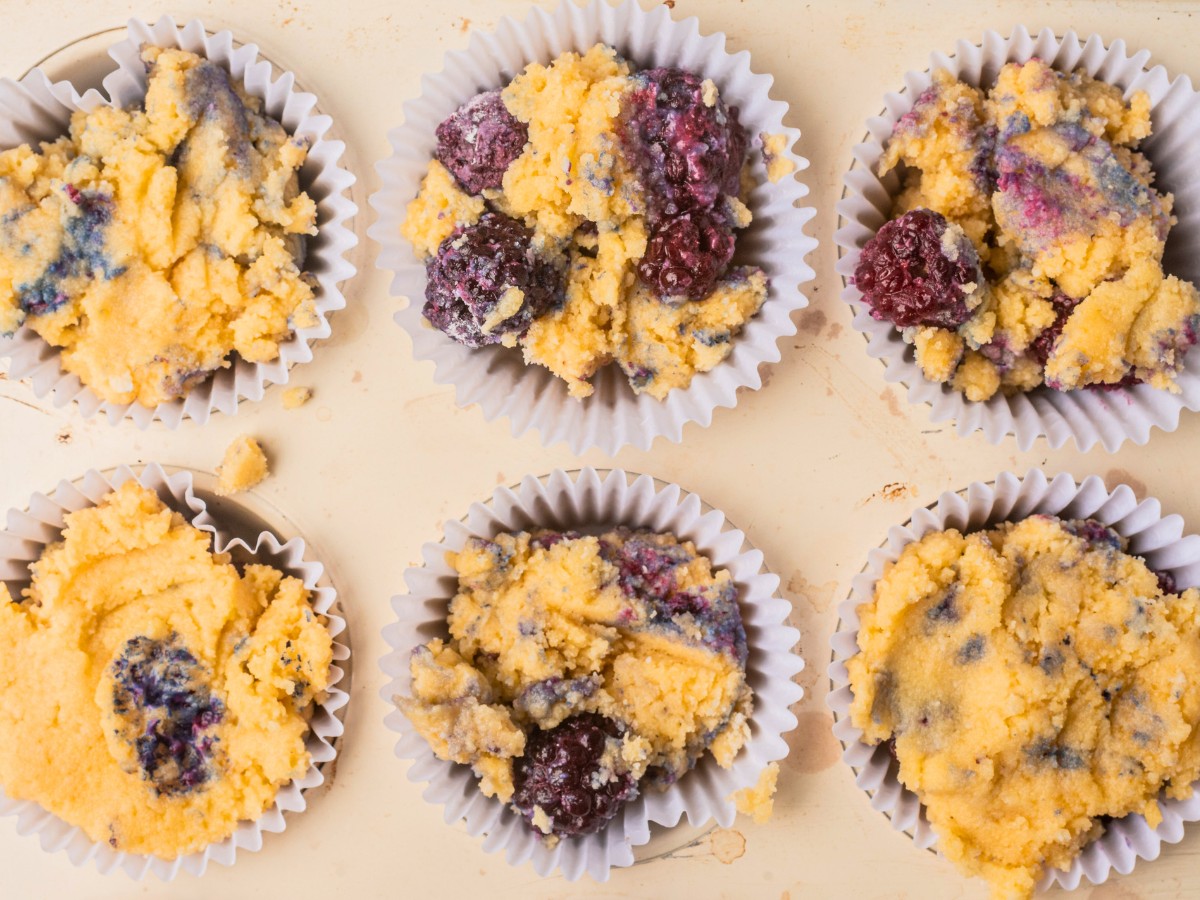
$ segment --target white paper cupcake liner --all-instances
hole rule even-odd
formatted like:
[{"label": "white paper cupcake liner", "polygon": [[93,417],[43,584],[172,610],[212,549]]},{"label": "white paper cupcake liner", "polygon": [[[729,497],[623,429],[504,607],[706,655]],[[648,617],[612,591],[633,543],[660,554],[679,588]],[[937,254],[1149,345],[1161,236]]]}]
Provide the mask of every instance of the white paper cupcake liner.
[{"label": "white paper cupcake liner", "polygon": [[914,101],[931,83],[931,71],[944,68],[971,86],[991,86],[1005,62],[1041,58],[1063,72],[1079,68],[1126,91],[1146,90],[1152,105],[1153,134],[1141,146],[1153,165],[1158,189],[1174,193],[1178,224],[1171,230],[1164,259],[1166,272],[1194,282],[1200,280],[1200,258],[1193,251],[1200,238],[1200,179],[1194,177],[1194,148],[1200,137],[1200,98],[1187,75],[1171,79],[1162,65],[1147,69],[1148,50],[1130,54],[1120,39],[1107,47],[1096,34],[1083,41],[1071,30],[1060,39],[1047,29],[1034,37],[1023,27],[1017,27],[1008,38],[989,30],[978,45],[959,40],[952,55],[931,53],[929,70],[906,72],[903,92],[886,94],[884,113],[868,120],[866,139],[853,148],[854,165],[845,175],[843,197],[836,206],[841,220],[833,241],[841,249],[837,269],[844,279],[843,297],[854,309],[853,327],[868,339],[868,355],[885,361],[885,380],[905,384],[910,404],[929,404],[933,422],[953,421],[959,435],[981,430],[993,445],[1013,434],[1020,449],[1028,450],[1040,435],[1055,449],[1071,438],[1083,452],[1098,443],[1112,453],[1126,440],[1144,445],[1154,427],[1167,431],[1176,430],[1182,410],[1200,410],[1200,352],[1190,352],[1178,380],[1178,395],[1143,385],[1109,393],[1098,390],[1055,391],[1046,387],[1008,397],[999,394],[982,403],[967,401],[962,393],[924,378],[911,349],[892,324],[872,319],[859,291],[849,283],[864,245],[888,219],[901,183],[895,170],[881,180],[875,173],[895,122],[912,107]]},{"label": "white paper cupcake liner", "polygon": [[131,479],[157,492],[161,500],[199,529],[213,534],[214,552],[237,551],[279,568],[284,573],[301,579],[310,592],[313,610],[326,616],[328,629],[334,639],[328,691],[316,703],[305,744],[312,761],[303,776],[280,787],[272,805],[257,820],[241,822],[231,836],[202,850],[170,860],[148,855],[119,852],[104,843],[95,843],[79,828],[50,813],[35,802],[9,799],[0,787],[0,817],[16,816],[18,833],[37,836],[46,852],[65,851],[73,864],[80,867],[92,861],[103,874],[119,869],[138,881],[149,873],[168,881],[181,871],[201,876],[210,862],[232,866],[239,851],[261,850],[264,832],[283,832],[287,823],[284,813],[298,814],[306,808],[305,791],[320,786],[325,780],[321,767],[336,759],[335,740],[343,734],[343,726],[337,715],[350,699],[342,686],[344,671],[338,664],[351,658],[345,639],[346,621],[333,610],[337,597],[334,587],[318,585],[325,568],[320,562],[305,559],[306,543],[296,536],[282,545],[271,531],[260,532],[252,547],[240,538],[230,538],[209,514],[205,502],[194,494],[191,472],[184,470],[169,474],[153,463],[137,473],[124,466],[106,476],[92,469],[76,482],[61,481],[52,495],[33,494],[26,511],[8,510],[6,529],[0,533],[0,580],[15,588],[29,583],[28,565],[40,557],[47,545],[60,540],[65,514],[96,505],[113,490]]},{"label": "white paper cupcake liner", "polygon": [[299,174],[301,186],[317,204],[318,235],[308,239],[304,269],[316,277],[315,304],[318,321],[311,327],[298,329],[280,345],[278,359],[268,363],[251,363],[235,355],[231,367],[221,369],[180,399],[151,408],[137,404],[115,404],[104,401],[74,375],[62,370],[60,352],[26,326],[9,337],[0,336],[0,357],[10,356],[9,378],[31,380],[35,397],[49,397],[56,408],[75,402],[85,418],[102,411],[112,424],[127,417],[143,430],[155,419],[174,429],[186,417],[203,424],[215,409],[233,415],[240,399],[260,400],[268,384],[286,384],[291,366],[312,360],[312,342],[330,337],[329,314],[346,306],[339,284],[355,275],[355,268],[344,256],[358,242],[348,224],[358,210],[347,192],[356,179],[340,164],[345,148],[343,142],[325,139],[333,120],[315,111],[316,97],[295,90],[295,77],[290,71],[277,76],[270,62],[259,58],[256,44],[235,45],[231,31],[209,34],[197,19],[180,27],[167,15],[152,25],[135,18],[128,21],[128,37],[108,52],[119,67],[103,80],[106,97],[94,89],[81,96],[69,82],[52,82],[41,69],[34,69],[18,82],[0,79],[0,149],[65,135],[73,110],[91,110],[107,103],[126,108],[140,104],[146,91],[146,72],[139,55],[142,44],[184,48],[224,66],[249,94],[263,99],[266,114],[282,123],[289,133],[310,139],[311,147]]},{"label": "white paper cupcake liner", "polygon": [[[400,734],[395,755],[412,761],[408,779],[428,785],[422,794],[428,802],[443,805],[446,823],[463,820],[470,835],[485,835],[484,851],[502,851],[513,866],[529,861],[541,876],[558,869],[570,881],[586,873],[600,882],[607,879],[610,868],[633,864],[633,848],[649,841],[651,822],[673,827],[685,813],[693,826],[714,819],[723,826],[731,825],[736,811],[728,796],[755,783],[768,763],[786,757],[789,748],[783,736],[798,723],[789,708],[801,699],[804,690],[792,680],[805,664],[793,651],[800,633],[786,624],[791,605],[778,596],[779,578],[764,569],[763,557],[720,512],[704,506],[697,496],[644,475],[633,477],[620,470],[600,471],[589,468],[570,474],[558,469],[544,478],[527,477],[514,488],[498,487],[488,502],[473,504],[464,519],[446,523],[444,540],[422,547],[423,566],[404,573],[408,592],[391,600],[398,620],[382,631],[390,650],[380,662],[389,680],[380,693],[391,709],[385,724]],[[494,798],[484,797],[470,768],[438,759],[393,702],[396,696],[410,696],[409,658],[413,649],[436,637],[448,637],[446,614],[459,582],[444,556],[463,547],[468,538],[537,527],[592,530],[617,525],[647,528],[689,540],[718,567],[728,570],[737,586],[748,645],[747,679],[755,693],[750,738],[729,769],[721,769],[707,753],[696,767],[663,793],[647,789],[599,833],[561,841],[549,850],[518,815]]]},{"label": "white paper cupcake liner", "polygon": [[[936,837],[915,794],[898,782],[898,766],[884,743],[874,747],[862,741],[862,731],[852,725],[848,711],[853,697],[845,662],[858,652],[859,605],[873,601],[875,584],[889,563],[896,561],[904,547],[929,533],[952,527],[964,533],[1042,513],[1067,518],[1094,518],[1110,526],[1129,541],[1129,552],[1144,558],[1151,568],[1172,574],[1180,588],[1200,585],[1200,536],[1183,534],[1183,519],[1178,515],[1163,516],[1159,502],[1153,498],[1138,502],[1132,490],[1123,484],[1110,492],[1096,475],[1077,484],[1071,475],[1062,474],[1049,481],[1041,471],[1032,470],[1023,478],[1003,472],[993,484],[974,482],[963,491],[943,493],[934,505],[916,510],[908,523],[890,528],[885,544],[869,553],[866,568],[852,580],[850,596],[838,606],[839,625],[832,638],[831,691],[827,701],[835,716],[834,732],[845,748],[843,758],[855,772],[857,785],[870,795],[872,806],[887,815],[895,829],[908,833],[920,848],[936,848]],[[1068,870],[1048,869],[1038,886],[1043,889],[1055,884],[1074,890],[1084,877],[1096,885],[1106,880],[1112,870],[1127,875],[1139,858],[1154,860],[1165,844],[1181,840],[1184,822],[1200,821],[1200,794],[1186,800],[1160,800],[1163,822],[1152,830],[1142,815],[1130,815],[1111,822],[1102,838],[1087,845]]]},{"label": "white paper cupcake liner", "polygon": [[[612,7],[604,0],[594,0],[582,8],[566,0],[551,13],[535,8],[524,20],[502,17],[494,32],[473,31],[467,49],[447,54],[442,72],[423,77],[421,96],[404,104],[404,123],[389,133],[393,155],[376,165],[381,187],[369,200],[379,216],[367,233],[380,245],[378,266],[393,273],[390,291],[408,303],[394,318],[410,334],[416,359],[434,361],[436,382],[455,385],[458,406],[478,404],[486,420],[508,417],[514,437],[536,428],[546,446],[564,442],[577,454],[595,446],[611,455],[627,443],[647,450],[658,435],[678,443],[688,421],[707,428],[717,407],[734,407],[738,388],[761,388],[759,366],[782,358],[776,342],[797,331],[790,314],[809,303],[799,286],[815,278],[805,259],[818,243],[804,231],[815,210],[796,206],[809,189],[792,175],[775,184],[767,182],[757,137],[762,133],[787,135],[786,156],[800,172],[809,164],[792,149],[800,131],[782,124],[789,105],[768,96],[774,78],[751,72],[748,52],[727,53],[723,33],[701,36],[696,17],[674,22],[665,6],[645,11],[633,0]],[[738,260],[763,267],[772,281],[767,301],[736,338],[731,356],[711,371],[696,375],[688,387],[673,390],[664,401],[634,393],[616,364],[603,367],[592,380],[595,394],[580,401],[569,396],[566,385],[542,366],[524,365],[520,351],[497,347],[467,349],[428,325],[421,313],[425,295],[425,267],[399,233],[409,202],[416,196],[436,147],[435,127],[480,90],[503,87],[530,62],[546,63],[567,50],[583,52],[598,42],[606,42],[641,68],[676,64],[714,80],[725,103],[739,107],[739,116],[751,137],[753,171],[758,183],[749,202],[755,221],[738,235]]]}]

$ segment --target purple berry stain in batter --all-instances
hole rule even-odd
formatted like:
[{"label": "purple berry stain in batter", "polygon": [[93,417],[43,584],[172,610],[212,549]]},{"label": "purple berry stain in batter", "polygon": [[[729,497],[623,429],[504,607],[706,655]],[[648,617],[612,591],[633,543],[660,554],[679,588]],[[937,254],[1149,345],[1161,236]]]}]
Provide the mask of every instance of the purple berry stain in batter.
[{"label": "purple berry stain in batter", "polygon": [[106,230],[112,219],[112,202],[110,197],[98,191],[80,190],[73,184],[66,184],[63,189],[74,208],[67,207],[64,211],[63,233],[59,254],[34,281],[15,285],[15,292],[21,308],[28,314],[39,315],[54,312],[68,300],[66,281],[73,279],[112,279],[123,273],[125,269],[114,264],[105,251]]},{"label": "purple berry stain in batter", "polygon": [[217,741],[214,730],[224,717],[225,708],[220,699],[212,695],[209,685],[210,674],[182,644],[177,634],[163,640],[140,636],[128,640],[109,669],[113,683],[112,710],[122,724],[118,734],[133,745],[140,770],[159,795],[183,795],[198,789],[215,777],[212,762]]},{"label": "purple berry stain in batter", "polygon": [[743,665],[747,657],[746,637],[738,606],[736,586],[730,581],[717,592],[700,588],[680,589],[678,570],[695,559],[683,547],[676,545],[661,546],[637,537],[629,537],[619,548],[602,543],[602,552],[618,571],[618,586],[627,597],[640,599],[650,611],[650,626],[681,631],[680,618],[687,616],[699,629],[702,643],[714,650],[731,654]]}]

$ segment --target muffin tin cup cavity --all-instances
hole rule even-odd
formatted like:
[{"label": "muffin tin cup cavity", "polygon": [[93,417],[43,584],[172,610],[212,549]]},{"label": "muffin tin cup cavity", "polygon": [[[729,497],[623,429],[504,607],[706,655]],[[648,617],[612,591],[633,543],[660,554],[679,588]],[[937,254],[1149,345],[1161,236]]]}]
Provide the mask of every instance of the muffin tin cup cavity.
[{"label": "muffin tin cup cavity", "polygon": [[200,530],[213,534],[213,552],[230,552],[235,559],[251,558],[277,567],[286,574],[301,579],[312,594],[312,609],[326,616],[328,629],[334,638],[330,685],[324,696],[318,696],[305,745],[312,759],[303,776],[280,787],[273,804],[255,821],[242,821],[228,839],[172,860],[147,855],[118,852],[106,844],[92,842],[82,830],[53,815],[34,802],[9,799],[0,787],[0,816],[16,816],[18,833],[38,836],[44,851],[64,851],[77,867],[92,861],[105,874],[119,869],[138,881],[150,873],[168,882],[181,871],[201,876],[211,862],[232,866],[239,852],[261,850],[264,832],[282,832],[288,823],[284,813],[300,813],[308,806],[304,793],[325,783],[323,768],[337,759],[336,741],[343,735],[342,711],[349,699],[346,672],[350,659],[345,620],[335,612],[338,595],[333,587],[319,584],[325,571],[322,563],[306,558],[306,543],[297,536],[282,544],[271,531],[263,531],[251,542],[230,535],[209,513],[205,501],[195,494],[192,474],[186,470],[169,473],[154,463],[137,472],[123,466],[106,475],[92,469],[75,482],[62,481],[51,495],[33,494],[26,511],[8,510],[6,529],[0,533],[0,579],[14,591],[29,583],[28,565],[40,557],[47,545],[60,540],[64,514],[96,505],[110,492],[131,479],[155,491],[163,502]]},{"label": "muffin tin cup cavity", "polygon": [[[796,332],[791,314],[809,303],[799,286],[815,278],[805,259],[818,243],[804,231],[815,210],[797,205],[809,189],[794,175],[773,184],[767,183],[758,138],[762,133],[787,135],[786,157],[802,172],[809,164],[792,149],[800,131],[783,124],[789,105],[769,97],[773,77],[751,72],[748,52],[728,53],[721,33],[701,37],[697,18],[674,21],[664,6],[645,11],[633,0],[615,6],[596,0],[582,7],[566,0],[550,13],[536,8],[523,21],[503,16],[494,32],[473,31],[467,49],[446,54],[443,71],[423,78],[421,96],[404,104],[402,125],[389,132],[393,155],[376,165],[381,185],[369,201],[379,215],[368,234],[380,244],[379,267],[392,272],[391,293],[408,301],[395,320],[410,334],[416,359],[433,361],[437,383],[454,385],[458,406],[478,404],[486,419],[508,418],[514,436],[536,428],[545,446],[566,442],[575,454],[596,447],[611,455],[628,443],[646,450],[659,435],[678,443],[687,422],[709,425],[715,409],[736,405],[738,388],[761,388],[760,365],[781,359],[777,341]],[[761,266],[772,280],[769,295],[758,313],[734,340],[734,349],[725,361],[659,401],[645,394],[636,396],[615,363],[601,368],[593,379],[595,394],[581,401],[569,397],[566,384],[540,366],[523,364],[520,351],[493,346],[474,350],[458,344],[428,325],[421,312],[425,296],[425,267],[399,233],[409,202],[415,197],[436,147],[436,126],[479,91],[502,87],[532,61],[546,63],[567,50],[583,52],[598,42],[608,43],[640,67],[676,65],[715,81],[725,102],[736,107],[751,139],[751,159],[757,184],[749,203],[755,220],[738,238],[737,262]]]},{"label": "muffin tin cup cavity", "polygon": [[[380,693],[391,710],[385,724],[400,735],[395,755],[411,762],[408,779],[428,785],[422,794],[428,802],[443,805],[446,823],[463,821],[470,835],[484,835],[483,847],[486,852],[503,851],[510,865],[528,862],[544,877],[558,869],[569,881],[587,874],[599,882],[607,879],[611,868],[632,865],[635,848],[650,840],[650,823],[673,827],[685,813],[693,826],[713,820],[725,827],[733,822],[735,811],[729,795],[755,783],[768,763],[786,757],[789,748],[783,737],[798,722],[788,708],[800,700],[804,691],[792,680],[805,664],[793,651],[800,633],[786,624],[791,606],[778,596],[779,578],[763,569],[763,557],[719,511],[706,508],[697,496],[647,477],[587,468],[573,474],[558,470],[538,479],[530,475],[517,485],[497,488],[488,501],[473,504],[462,521],[447,521],[443,540],[422,547],[423,565],[405,572],[406,594],[391,599],[398,620],[384,629],[383,638],[391,649],[380,662],[389,680]],[[709,754],[665,792],[645,791],[599,833],[561,841],[549,850],[519,816],[497,800],[483,796],[469,767],[438,760],[395,705],[393,697],[410,695],[409,657],[415,647],[447,634],[446,617],[450,600],[457,591],[457,575],[445,560],[446,552],[460,550],[471,536],[491,538],[500,532],[534,528],[573,529],[596,533],[615,525],[649,528],[689,540],[718,567],[728,570],[736,584],[749,647],[747,677],[755,696],[750,738],[730,769],[721,769]]]},{"label": "muffin tin cup cavity", "polygon": [[[917,796],[898,781],[898,766],[884,743],[873,747],[861,741],[862,731],[853,726],[848,713],[853,696],[845,663],[858,652],[859,605],[873,601],[875,584],[889,564],[897,560],[904,547],[931,532],[952,528],[966,533],[1041,513],[1067,518],[1094,518],[1108,525],[1129,540],[1129,553],[1143,557],[1154,570],[1170,573],[1181,589],[1200,585],[1200,536],[1183,534],[1183,519],[1178,515],[1163,515],[1159,501],[1151,498],[1139,502],[1126,484],[1109,491],[1101,479],[1093,475],[1078,483],[1068,473],[1050,480],[1036,469],[1022,477],[1005,472],[992,483],[973,482],[964,491],[943,493],[933,505],[915,511],[905,524],[891,527],[885,543],[869,553],[865,569],[852,580],[850,596],[838,606],[839,624],[832,638],[831,689],[827,702],[835,717],[834,732],[844,746],[843,760],[854,770],[857,785],[869,794],[871,805],[891,819],[893,828],[909,834],[920,848],[936,848],[936,839]],[[1163,822],[1152,830],[1141,815],[1130,815],[1110,822],[1103,837],[1087,845],[1068,870],[1048,869],[1038,887],[1044,889],[1055,884],[1074,890],[1084,878],[1096,885],[1106,880],[1112,870],[1126,875],[1140,858],[1153,861],[1166,843],[1177,843],[1183,836],[1183,822],[1200,821],[1199,793],[1186,800],[1160,800]]]},{"label": "muffin tin cup cavity", "polygon": [[289,133],[308,138],[312,146],[300,173],[300,185],[316,201],[318,234],[308,240],[304,269],[316,277],[315,304],[318,320],[314,326],[295,330],[280,346],[278,359],[268,363],[250,363],[234,355],[230,366],[219,371],[180,399],[151,408],[136,403],[119,405],[104,401],[75,376],[62,370],[59,351],[25,326],[9,337],[0,336],[0,357],[9,356],[9,378],[31,380],[35,397],[49,397],[55,407],[75,402],[85,417],[102,412],[112,424],[127,418],[143,429],[156,419],[174,430],[186,417],[204,424],[215,409],[233,415],[241,399],[260,401],[268,384],[287,384],[290,366],[312,360],[312,342],[330,337],[329,315],[346,306],[340,285],[356,273],[345,254],[358,242],[349,224],[357,210],[348,193],[356,178],[340,163],[346,148],[341,141],[325,139],[333,120],[315,110],[316,96],[295,90],[295,76],[289,72],[278,74],[272,64],[260,58],[255,44],[236,44],[229,30],[210,34],[197,19],[181,27],[166,15],[152,25],[136,18],[128,20],[127,37],[107,52],[118,67],[103,80],[103,91],[89,90],[81,96],[69,82],[54,82],[37,67],[19,81],[0,79],[0,147],[7,149],[22,143],[50,140],[67,132],[71,114],[78,109],[90,111],[106,103],[125,108],[141,104],[146,91],[146,71],[139,55],[142,44],[184,48],[224,66],[249,94],[263,99],[266,114],[282,123]]},{"label": "muffin tin cup cavity", "polygon": [[1200,409],[1200,352],[1190,352],[1178,378],[1179,394],[1142,385],[1111,392],[1096,390],[1055,391],[1047,387],[1009,397],[998,394],[985,402],[971,402],[949,386],[925,380],[915,361],[913,350],[891,323],[872,319],[858,290],[849,284],[864,245],[889,218],[893,200],[901,185],[895,171],[880,179],[875,172],[894,125],[930,83],[932,70],[945,69],[972,86],[991,86],[1004,63],[1039,57],[1063,72],[1081,68],[1098,79],[1120,87],[1127,95],[1143,89],[1151,99],[1153,134],[1141,144],[1154,169],[1157,189],[1174,194],[1177,223],[1170,231],[1163,263],[1166,272],[1188,280],[1200,280],[1200,258],[1188,251],[1200,240],[1200,188],[1190,150],[1200,133],[1200,98],[1186,75],[1171,79],[1162,65],[1147,69],[1148,50],[1130,54],[1120,39],[1106,46],[1096,34],[1082,40],[1070,30],[1061,38],[1044,29],[1035,37],[1019,26],[1006,38],[994,31],[985,32],[981,45],[958,41],[952,55],[934,52],[927,71],[905,73],[903,92],[886,94],[883,113],[868,120],[865,140],[853,148],[854,165],[845,175],[843,197],[837,205],[840,221],[833,240],[840,249],[837,269],[844,281],[843,299],[854,309],[853,327],[867,338],[869,355],[885,362],[885,380],[905,385],[910,404],[929,404],[933,422],[952,421],[960,435],[981,431],[989,443],[998,444],[1012,434],[1021,450],[1028,450],[1040,435],[1055,449],[1071,438],[1083,452],[1099,443],[1111,453],[1127,440],[1140,445],[1148,441],[1152,428],[1175,431],[1182,411]]}]

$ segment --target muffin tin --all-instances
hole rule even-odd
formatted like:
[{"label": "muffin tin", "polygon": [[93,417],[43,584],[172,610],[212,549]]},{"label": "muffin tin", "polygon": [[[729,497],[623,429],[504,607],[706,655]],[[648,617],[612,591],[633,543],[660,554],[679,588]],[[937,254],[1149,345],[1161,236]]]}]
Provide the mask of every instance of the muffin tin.
[{"label": "muffin tin", "polygon": [[[481,889],[560,897],[564,884],[480,851],[479,840],[441,818],[415,786],[433,767],[387,756],[387,678],[375,661],[399,648],[397,613],[382,600],[400,588],[405,566],[421,568],[418,548],[489,490],[529,473],[593,463],[645,470],[697,490],[738,521],[781,579],[787,627],[798,626],[809,667],[795,675],[799,727],[789,733],[772,824],[654,826],[660,836],[622,858],[643,864],[611,871],[609,886],[583,881],[573,892],[686,896],[808,890],[823,895],[952,897],[974,890],[941,859],[894,839],[837,757],[815,665],[838,618],[833,607],[878,536],[939,492],[1009,469],[1101,475],[1088,490],[1157,496],[1195,528],[1200,505],[1190,493],[1189,399],[1144,420],[1115,407],[1116,424],[1091,441],[1071,444],[1074,425],[1050,427],[1047,441],[977,422],[953,435],[948,421],[904,400],[852,329],[828,236],[835,230],[834,201],[852,157],[850,144],[881,95],[932,50],[968,54],[983,25],[1009,26],[987,4],[973,3],[913,31],[913,7],[850,2],[838,18],[775,0],[651,12],[657,20],[700,14],[677,24],[702,46],[752,52],[755,72],[771,73],[770,97],[790,102],[783,125],[804,127],[795,151],[819,162],[798,176],[788,201],[815,206],[822,251],[798,259],[815,270],[808,309],[787,308],[797,333],[778,332],[779,363],[765,357],[749,368],[735,409],[688,415],[702,426],[663,431],[636,415],[621,435],[595,424],[579,439],[574,425],[548,415],[541,448],[531,435],[512,440],[493,416],[536,417],[507,391],[501,413],[457,409],[453,392],[420,358],[421,331],[392,325],[387,276],[365,265],[344,288],[358,308],[332,317],[332,338],[290,377],[315,388],[314,399],[299,411],[282,411],[276,390],[228,415],[136,431],[126,422],[111,429],[81,405],[54,406],[46,393],[36,398],[12,369],[0,382],[0,420],[5,426],[0,483],[8,506],[21,506],[31,490],[96,465],[149,457],[188,466],[202,487],[232,436],[249,431],[262,439],[272,457],[274,476],[218,513],[257,512],[281,537],[303,532],[342,590],[356,637],[368,646],[368,664],[359,668],[339,778],[308,816],[288,816],[288,835],[266,838],[266,853],[241,857],[238,868],[209,867],[203,885],[214,892],[348,890],[367,896],[405,886],[448,896]],[[439,70],[444,49],[473,48],[472,33],[493,31],[502,16],[526,13],[492,1],[412,15],[359,3],[268,11],[218,0],[209,19],[278,60],[295,60],[300,77],[336,114],[349,148],[342,159],[363,190],[388,184],[365,163],[388,155],[384,130],[408,120],[402,98],[427,95],[419,76]],[[1104,29],[1103,47],[1116,49],[1118,35],[1155,53],[1126,55],[1139,69],[1190,72],[1185,14],[1097,2],[1083,18],[1023,1],[1004,15],[1055,28]],[[1057,879],[1068,887],[1129,870],[1138,857],[1164,856],[1117,883],[1123,888],[1194,887],[1192,838],[1173,848],[1193,814],[1182,808],[1160,834],[1121,830],[1102,865],[1085,859]],[[124,876],[98,881],[91,866],[76,871],[58,854],[37,853],[12,827],[0,828],[0,852],[15,892],[126,893]],[[115,25],[124,13],[103,3],[87,13],[49,0],[49,15],[15,11],[6,46],[13,74],[91,28]],[[186,877],[146,888],[166,896],[195,889]],[[489,85],[469,53],[458,57],[477,88]],[[1159,80],[1173,94],[1191,89],[1185,75]],[[1168,249],[1168,266],[1190,259],[1174,238]],[[81,58],[106,42],[94,36],[77,44]],[[899,794],[880,779],[874,805]],[[379,213],[363,208],[352,224],[364,229]],[[484,389],[497,372],[489,364],[475,375]],[[812,245],[801,223],[793,247]],[[62,68],[83,71],[66,50]]]}]

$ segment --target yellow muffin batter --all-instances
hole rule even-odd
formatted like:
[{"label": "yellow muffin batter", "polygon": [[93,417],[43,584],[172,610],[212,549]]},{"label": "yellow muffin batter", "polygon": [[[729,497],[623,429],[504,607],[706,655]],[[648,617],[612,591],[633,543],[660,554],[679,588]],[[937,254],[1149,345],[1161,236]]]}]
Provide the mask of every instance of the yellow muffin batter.
[{"label": "yellow muffin batter", "polygon": [[256,439],[247,435],[236,437],[227,448],[222,461],[217,471],[218,481],[216,491],[218,495],[225,496],[249,489],[264,480],[269,473],[268,460],[261,446]]},{"label": "yellow muffin batter", "polygon": [[[637,87],[636,74],[612,47],[597,44],[583,55],[567,51],[547,65],[532,63],[501,92],[504,107],[529,130],[525,149],[505,170],[501,187],[483,189],[477,196],[465,192],[442,163],[433,159],[417,197],[409,204],[402,232],[421,259],[435,258],[441,245],[459,229],[474,224],[488,207],[519,220],[533,231],[532,247],[564,271],[564,299],[559,306],[535,318],[521,337],[505,334],[505,345],[521,344],[526,363],[542,365],[566,382],[572,397],[588,397],[593,391],[592,378],[601,367],[616,361],[626,373],[634,390],[663,400],[673,388],[687,387],[695,373],[710,370],[730,353],[733,339],[766,299],[767,279],[760,270],[733,270],[716,283],[710,295],[686,310],[658,300],[638,282],[637,265],[648,252],[647,190],[619,149],[622,102]],[[765,135],[764,152],[771,154],[773,178],[782,177],[791,164],[782,154],[784,135]],[[719,208],[737,230],[750,225],[750,211],[734,197],[728,197]],[[719,100],[715,84],[704,81],[704,102],[711,107]]]},{"label": "yellow muffin batter", "polygon": [[918,208],[932,209],[963,230],[975,246],[989,283],[987,295],[962,326],[905,330],[926,379],[951,383],[974,402],[1047,384],[1059,390],[1143,382],[1174,392],[1184,353],[1200,331],[1200,295],[1193,285],[1162,273],[1162,258],[1171,216],[1172,196],[1155,191],[1150,164],[1135,148],[1151,131],[1149,97],[1139,90],[1124,100],[1120,90],[1080,72],[1064,75],[1035,59],[1003,66],[995,85],[985,92],[956,80],[948,71],[935,71],[932,85],[897,124],[879,166],[882,175],[903,164],[904,186],[895,203],[894,216]]},{"label": "yellow muffin batter", "polygon": [[209,549],[210,538],[167,509],[153,492],[130,481],[92,508],[67,515],[63,541],[49,547],[31,567],[32,585],[15,601],[0,582],[0,784],[9,797],[33,801],[115,850],[173,858],[225,839],[244,820],[256,820],[272,802],[280,786],[304,773],[311,761],[304,745],[312,700],[326,688],[332,657],[330,634],[312,609],[303,583],[266,565],[247,565],[242,573]]},{"label": "yellow muffin batter", "polygon": [[295,386],[282,391],[281,404],[285,410],[293,410],[301,408],[312,398],[313,392],[312,388],[305,386]]},{"label": "yellow muffin batter", "polygon": [[739,813],[750,816],[756,824],[764,824],[769,821],[773,813],[773,807],[780,767],[778,762],[771,762],[763,771],[755,785],[736,792],[732,798]]},{"label": "yellow muffin batter", "polygon": [[676,386],[688,384],[695,373],[711,370],[731,352],[736,329],[729,323],[744,322],[756,313],[767,295],[766,275],[758,268],[735,269],[705,300],[675,306],[663,304],[646,288],[638,286],[629,296],[620,349],[617,356],[632,385],[661,400]]},{"label": "yellow muffin batter", "polygon": [[62,364],[107,402],[152,406],[182,396],[217,369],[229,366],[233,352],[251,362],[270,362],[294,329],[316,324],[311,279],[300,271],[304,235],[315,235],[316,203],[298,189],[297,172],[307,156],[307,143],[262,114],[262,102],[245,94],[220,67],[186,51],[148,47],[142,53],[149,70],[144,108],[124,110],[105,106],[72,115],[70,135],[36,149],[24,145],[0,154],[0,333],[12,332],[23,322],[62,352]]},{"label": "yellow muffin batter", "polygon": [[1044,866],[1067,868],[1080,849],[1103,832],[1102,818],[1143,813],[1153,827],[1159,820],[1157,796],[1188,797],[1200,770],[1200,591],[1167,592],[1143,561],[1124,552],[1121,538],[1098,523],[1037,516],[965,536],[954,530],[932,533],[907,547],[876,584],[874,601],[860,607],[859,653],[847,663],[854,696],[850,715],[868,743],[894,740],[900,780],[920,797],[943,852],[966,872],[987,878],[996,897],[1030,897]]},{"label": "yellow muffin batter", "polygon": [[412,697],[395,700],[438,757],[473,766],[484,793],[508,802],[514,794],[514,761],[523,755],[531,732],[553,729],[575,715],[594,712],[621,726],[611,766],[637,781],[651,770],[653,779],[667,784],[690,769],[707,749],[721,766],[728,767],[748,736],[752,697],[745,676],[745,642],[733,584],[727,571],[716,571],[692,545],[669,536],[620,530],[595,537],[550,532],[502,534],[492,540],[474,539],[448,559],[458,573],[459,591],[449,606],[449,641],[436,640],[414,651]]}]

